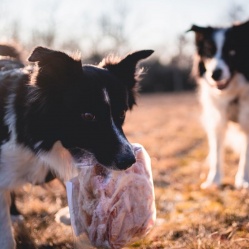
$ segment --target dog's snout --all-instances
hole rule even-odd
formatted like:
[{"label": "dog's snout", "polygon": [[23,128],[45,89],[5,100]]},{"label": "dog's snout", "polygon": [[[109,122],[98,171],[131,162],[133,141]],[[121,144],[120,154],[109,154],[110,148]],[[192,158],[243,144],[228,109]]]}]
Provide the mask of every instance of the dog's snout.
[{"label": "dog's snout", "polygon": [[222,74],[222,70],[218,68],[219,69],[216,69],[213,71],[212,78],[217,81],[221,79]]},{"label": "dog's snout", "polygon": [[123,170],[125,170],[131,166],[136,162],[135,157],[129,157],[131,158],[126,159],[128,158],[121,158],[116,161],[118,169]]},{"label": "dog's snout", "polygon": [[115,161],[116,161],[116,167],[121,170],[125,170],[131,166],[136,162],[135,156],[133,152],[129,152],[131,153],[123,153],[119,155]]}]

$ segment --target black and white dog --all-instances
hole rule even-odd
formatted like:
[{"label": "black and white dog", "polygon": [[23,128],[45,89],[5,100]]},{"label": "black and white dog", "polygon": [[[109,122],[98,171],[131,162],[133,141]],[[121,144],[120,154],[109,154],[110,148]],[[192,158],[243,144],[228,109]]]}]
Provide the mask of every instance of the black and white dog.
[{"label": "black and white dog", "polygon": [[5,58],[0,71],[0,249],[15,249],[15,242],[13,237],[9,211],[10,199],[10,191],[26,183],[38,184],[44,182],[48,172],[52,171],[63,180],[67,180],[77,174],[77,166],[80,166],[83,157],[93,155],[99,164],[116,169],[123,170],[129,167],[136,161],[130,144],[123,133],[122,126],[124,122],[126,111],[131,110],[136,101],[136,88],[138,80],[138,73],[136,66],[139,60],[144,59],[152,54],[153,50],[145,50],[132,53],[123,59],[107,58],[102,61],[99,66],[82,65],[80,59],[74,58],[62,52],[56,51],[41,47],[37,47],[29,58],[29,62],[38,62],[32,73],[24,69],[12,66],[17,61]]},{"label": "black and white dog", "polygon": [[[202,27],[193,25],[190,30],[195,32],[195,39],[197,51],[194,62],[194,69],[199,87],[199,98],[202,105],[202,121],[207,133],[209,144],[209,163],[210,169],[206,181],[201,185],[204,189],[214,184],[219,185],[221,181],[221,168],[223,161],[223,150],[224,142],[230,121],[236,121],[238,124],[238,129],[242,138],[240,146],[240,159],[238,169],[235,180],[235,186],[239,188],[249,188],[249,22],[244,23],[226,28]],[[236,141],[230,141],[230,145],[234,147]]]}]

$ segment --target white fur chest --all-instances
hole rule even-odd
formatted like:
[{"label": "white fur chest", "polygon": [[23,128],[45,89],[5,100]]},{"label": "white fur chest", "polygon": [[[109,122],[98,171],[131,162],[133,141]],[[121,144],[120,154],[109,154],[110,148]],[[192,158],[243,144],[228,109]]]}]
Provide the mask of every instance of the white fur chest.
[{"label": "white fur chest", "polygon": [[248,98],[249,92],[249,84],[246,80],[243,75],[237,73],[233,78],[229,85],[226,89],[222,90],[217,89],[216,87],[210,86],[206,80],[202,78],[199,79],[199,98],[201,103],[205,106],[215,106],[221,109],[227,109],[227,106],[235,99],[243,100],[243,99],[245,95],[247,99]]},{"label": "white fur chest", "polygon": [[1,147],[0,168],[0,188],[14,188],[22,185],[26,183],[36,184],[43,183],[46,177],[49,170],[53,172],[63,180],[68,180],[77,175],[78,174],[78,170],[75,166],[73,159],[69,152],[63,147],[59,141],[56,142],[50,151],[46,152],[41,152],[36,155],[30,150],[22,145],[14,143],[10,140]]},{"label": "white fur chest", "polygon": [[203,111],[202,114],[202,121],[204,126],[223,125],[224,128],[228,120],[237,122],[241,125],[245,126],[244,128],[248,126],[249,114],[248,108],[249,104],[249,84],[245,78],[242,74],[237,73],[229,84],[227,88],[220,90],[216,88],[211,86],[207,83],[205,79],[199,79],[199,100],[202,106]]},{"label": "white fur chest", "polygon": [[21,145],[16,144],[10,141],[1,146],[0,169],[0,188],[14,188],[22,185],[26,183],[31,183],[33,184],[42,183],[47,175],[48,169],[45,164],[28,149]]}]

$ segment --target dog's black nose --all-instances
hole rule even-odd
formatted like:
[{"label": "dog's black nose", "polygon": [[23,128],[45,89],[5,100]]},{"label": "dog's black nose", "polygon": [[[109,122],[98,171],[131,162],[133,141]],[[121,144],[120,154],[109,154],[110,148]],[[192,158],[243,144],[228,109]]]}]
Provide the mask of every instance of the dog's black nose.
[{"label": "dog's black nose", "polygon": [[220,69],[216,69],[213,71],[212,78],[217,81],[221,79],[222,74],[222,70]]},{"label": "dog's black nose", "polygon": [[121,170],[125,170],[131,166],[136,162],[135,156],[133,154],[129,155],[123,154],[125,155],[120,155],[116,160],[116,167]]}]

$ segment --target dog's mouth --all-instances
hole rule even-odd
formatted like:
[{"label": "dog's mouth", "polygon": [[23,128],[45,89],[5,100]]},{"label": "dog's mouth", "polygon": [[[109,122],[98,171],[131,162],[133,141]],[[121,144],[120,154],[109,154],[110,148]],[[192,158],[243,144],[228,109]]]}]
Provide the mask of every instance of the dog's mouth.
[{"label": "dog's mouth", "polygon": [[223,90],[227,88],[229,85],[233,77],[233,75],[229,75],[229,77],[224,77],[220,79],[216,80],[212,78],[210,74],[206,74],[204,78],[205,78],[207,82],[210,86],[219,90]]},{"label": "dog's mouth", "polygon": [[224,90],[229,85],[230,81],[230,79],[226,80],[224,79],[222,80],[214,82],[216,83],[216,85],[217,89],[222,90]]},{"label": "dog's mouth", "polygon": [[98,165],[114,170],[124,170],[128,168],[133,165],[136,161],[135,155],[131,153],[132,154],[122,154],[118,157],[113,159],[110,163],[103,163],[102,160],[98,160],[96,156],[91,152],[77,147],[69,150],[72,155],[74,159],[74,165],[79,169],[84,167]]},{"label": "dog's mouth", "polygon": [[231,78],[227,79],[225,79],[214,81],[216,80],[206,78],[207,82],[210,86],[219,90],[223,90],[227,88],[231,80]]},{"label": "dog's mouth", "polygon": [[88,151],[77,147],[78,148],[74,148],[70,149],[69,150],[72,155],[74,159],[74,165],[78,168],[86,167],[88,166],[92,166],[98,164],[98,162],[96,158],[93,153],[92,153]]}]

